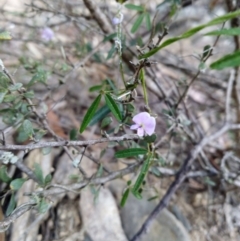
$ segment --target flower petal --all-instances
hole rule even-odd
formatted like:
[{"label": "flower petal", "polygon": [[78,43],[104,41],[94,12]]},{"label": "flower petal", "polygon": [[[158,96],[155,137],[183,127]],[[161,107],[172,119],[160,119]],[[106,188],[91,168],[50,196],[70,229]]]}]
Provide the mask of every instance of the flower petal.
[{"label": "flower petal", "polygon": [[139,127],[139,125],[137,124],[135,124],[131,126],[130,129],[133,130],[140,128]]},{"label": "flower petal", "polygon": [[41,30],[41,37],[44,41],[48,41],[52,40],[54,36],[54,32],[52,31],[53,30],[47,27],[45,27],[45,28]]},{"label": "flower petal", "polygon": [[137,132],[138,136],[143,137],[144,135],[144,130],[141,126],[140,128],[138,128]]},{"label": "flower petal", "polygon": [[150,114],[146,112],[142,112],[134,116],[132,120],[137,124],[140,125],[144,124],[144,122],[148,122],[147,121],[150,116]]},{"label": "flower petal", "polygon": [[152,135],[154,133],[156,125],[156,121],[154,117],[149,117],[148,121],[144,123],[144,130],[148,135]]}]

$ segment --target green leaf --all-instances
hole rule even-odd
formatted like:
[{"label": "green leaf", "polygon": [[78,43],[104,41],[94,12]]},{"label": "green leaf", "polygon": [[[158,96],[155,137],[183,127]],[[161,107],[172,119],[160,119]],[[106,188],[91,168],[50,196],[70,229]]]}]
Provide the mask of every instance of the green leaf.
[{"label": "green leaf", "polygon": [[16,178],[18,179],[14,179],[12,182],[11,180],[10,187],[13,191],[14,190],[19,190],[22,186],[26,180],[25,178]]},{"label": "green leaf", "polygon": [[210,68],[220,70],[229,67],[233,67],[240,66],[240,51],[237,51],[231,54],[226,55],[223,57],[214,62],[210,65]]},{"label": "green leaf", "polygon": [[120,204],[121,207],[124,207],[125,204],[129,195],[129,193],[130,189],[128,188],[124,191]]},{"label": "green leaf", "polygon": [[30,91],[29,91],[23,94],[23,96],[30,99],[34,98],[34,91],[32,90]]},{"label": "green leaf", "polygon": [[125,7],[129,9],[138,11],[143,12],[145,10],[143,6],[139,5],[130,4],[126,4]]},{"label": "green leaf", "polygon": [[106,60],[110,60],[108,59],[112,58],[113,54],[116,52],[116,49],[114,45],[113,44],[111,48],[108,52],[108,54]]},{"label": "green leaf", "polygon": [[103,166],[101,163],[100,166],[96,174],[96,177],[101,177],[103,174]]},{"label": "green leaf", "polygon": [[15,195],[13,194],[12,193],[11,197],[8,207],[7,206],[6,216],[8,216],[12,213],[16,206]]},{"label": "green leaf", "polygon": [[102,85],[94,85],[96,86],[91,86],[93,87],[89,88],[89,92],[91,92],[98,91],[102,89]]},{"label": "green leaf", "polygon": [[1,88],[7,89],[9,85],[9,81],[10,82],[8,78],[4,73],[0,72],[0,84]]},{"label": "green leaf", "polygon": [[8,89],[11,91],[15,91],[20,89],[21,88],[23,84],[21,83],[17,83],[13,85],[10,85]]},{"label": "green leaf", "polygon": [[45,186],[49,185],[51,183],[52,179],[52,175],[51,174],[47,174],[49,175],[46,175],[44,182]]},{"label": "green leaf", "polygon": [[0,169],[0,180],[3,182],[8,183],[12,180],[8,175],[7,171],[7,167],[5,166],[1,166]]},{"label": "green leaf", "polygon": [[92,119],[89,124],[91,126],[92,126],[103,119],[104,118],[108,115],[111,111],[107,105],[105,105],[99,109],[94,115]]},{"label": "green leaf", "polygon": [[34,133],[35,131],[34,136],[35,140],[38,141],[47,133],[47,131],[42,129],[34,129]]},{"label": "green leaf", "polygon": [[157,167],[153,167],[152,166],[151,171],[155,176],[160,177],[162,176],[161,172],[159,171]]},{"label": "green leaf", "polygon": [[121,150],[116,152],[115,155],[116,158],[125,158],[134,156],[143,155],[147,153],[147,150],[142,148],[131,148],[129,149]]},{"label": "green leaf", "polygon": [[205,62],[200,62],[199,66],[198,67],[199,70],[201,71],[205,71],[207,68],[207,66]]},{"label": "green leaf", "polygon": [[9,32],[5,31],[3,32],[1,32],[0,35],[0,40],[11,40],[12,38]]},{"label": "green leaf", "polygon": [[151,20],[150,13],[146,12],[148,13],[145,13],[145,18],[147,31],[148,29],[150,32],[151,28]]},{"label": "green leaf", "polygon": [[121,4],[122,4],[127,1],[129,0],[115,0],[118,2]]},{"label": "green leaf", "polygon": [[51,153],[52,148],[50,147],[45,147],[41,149],[43,155],[49,155],[47,154]]},{"label": "green leaf", "polygon": [[203,61],[208,55],[209,57],[210,52],[212,48],[210,45],[205,45],[207,46],[204,46],[202,57]]},{"label": "green leaf", "polygon": [[43,186],[44,186],[45,182],[44,181],[43,173],[41,167],[38,163],[35,163],[34,166],[34,173],[36,177],[39,182],[40,185]]},{"label": "green leaf", "polygon": [[42,69],[38,69],[36,73],[32,78],[28,84],[27,83],[27,87],[31,87],[33,85],[37,82],[39,82],[45,84],[46,84],[48,74],[46,73],[48,72]]},{"label": "green leaf", "polygon": [[3,102],[7,103],[12,102],[18,98],[18,96],[17,95],[9,94],[7,95],[5,95]]},{"label": "green leaf", "polygon": [[208,36],[211,35],[209,36],[214,35],[212,36],[218,35],[216,36],[221,35],[228,35],[226,36],[240,35],[240,29],[239,27],[237,28],[223,29],[211,31],[207,33],[203,34]]},{"label": "green leaf", "polygon": [[144,141],[148,142],[146,143],[151,143],[155,142],[156,138],[157,138],[156,134],[151,134],[153,135],[149,136],[148,135],[144,137]]},{"label": "green leaf", "polygon": [[104,118],[101,123],[101,129],[105,128],[106,127],[111,123],[112,123],[112,118],[108,116]]},{"label": "green leaf", "polygon": [[105,82],[108,86],[109,84],[110,90],[113,90],[115,92],[118,90],[113,80],[112,80],[108,78],[107,78],[102,82]]},{"label": "green leaf", "polygon": [[139,190],[143,182],[148,171],[152,155],[150,155],[152,154],[148,155],[147,159],[143,164],[140,172],[132,190],[132,193],[135,195],[140,192],[139,191]]},{"label": "green leaf", "polygon": [[23,130],[28,137],[31,136],[32,136],[33,132],[33,128],[32,123],[28,120],[24,120],[23,125],[22,123]]},{"label": "green leaf", "polygon": [[143,13],[141,13],[136,20],[133,25],[131,29],[131,33],[135,33],[137,31],[141,24],[144,18],[145,14]]},{"label": "green leaf", "polygon": [[203,29],[207,27],[219,24],[236,17],[240,15],[240,10],[234,12],[232,12],[216,18],[212,20],[207,23],[193,28],[187,31],[181,35],[177,37],[171,38],[165,41],[159,46],[140,56],[140,59],[147,58],[153,55],[159,51],[161,49],[179,40],[184,39],[190,37],[198,32]]},{"label": "green leaf", "polygon": [[77,140],[77,137],[78,133],[77,129],[73,128],[74,129],[71,129],[69,134],[70,138],[71,141],[76,140]]},{"label": "green leaf", "polygon": [[1,104],[3,100],[8,91],[6,90],[0,90],[0,102]]},{"label": "green leaf", "polygon": [[113,99],[109,94],[105,94],[105,99],[106,103],[113,114],[118,121],[121,121],[122,117],[121,113],[118,106]]},{"label": "green leaf", "polygon": [[230,12],[222,16],[216,18],[209,22],[209,26],[216,25],[216,24],[220,24],[231,19],[239,16],[240,14],[240,10],[238,10],[236,11]]},{"label": "green leaf", "polygon": [[214,187],[215,185],[216,187],[216,183],[212,180],[210,179],[212,178],[207,177],[205,179],[204,177],[204,182],[210,186]]},{"label": "green leaf", "polygon": [[148,201],[152,201],[160,197],[157,195],[155,196],[154,196],[148,199]]},{"label": "green leaf", "polygon": [[106,42],[113,39],[117,36],[117,33],[114,33],[110,34],[104,37],[103,42]]},{"label": "green leaf", "polygon": [[23,132],[23,128],[20,128],[18,133],[18,137],[17,135],[16,141],[19,143],[22,143],[29,139],[29,137],[25,132],[24,130]]},{"label": "green leaf", "polygon": [[142,199],[141,193],[139,192],[133,192],[135,193],[132,192],[134,196],[138,199]]},{"label": "green leaf", "polygon": [[44,198],[42,199],[41,199],[37,206],[39,214],[40,213],[46,213],[48,210],[50,206],[49,203],[48,204]]},{"label": "green leaf", "polygon": [[82,124],[80,128],[80,133],[82,133],[86,128],[92,119],[99,105],[101,98],[101,94],[97,96],[97,97],[89,108],[87,112],[84,117]]}]

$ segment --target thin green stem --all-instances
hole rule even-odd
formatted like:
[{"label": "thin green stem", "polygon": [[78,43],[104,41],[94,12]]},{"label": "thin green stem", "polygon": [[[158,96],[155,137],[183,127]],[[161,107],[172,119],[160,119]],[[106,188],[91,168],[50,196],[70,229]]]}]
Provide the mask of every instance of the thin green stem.
[{"label": "thin green stem", "polygon": [[149,107],[148,96],[147,91],[145,77],[145,73],[143,67],[140,72],[140,77],[142,85],[144,97],[145,104],[147,107],[148,109]]}]

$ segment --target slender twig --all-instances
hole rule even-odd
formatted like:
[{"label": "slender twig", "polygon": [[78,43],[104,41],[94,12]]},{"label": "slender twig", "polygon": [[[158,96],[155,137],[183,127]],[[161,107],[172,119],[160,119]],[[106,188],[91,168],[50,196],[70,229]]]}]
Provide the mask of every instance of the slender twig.
[{"label": "slender twig", "polygon": [[230,75],[228,82],[228,86],[227,88],[225,108],[226,116],[226,121],[227,123],[230,122],[231,118],[231,110],[230,108],[231,98],[233,86],[235,73],[234,74],[235,70],[233,70],[235,69],[231,70]]},{"label": "slender twig", "polygon": [[28,211],[32,209],[32,207],[36,205],[36,203],[34,202],[29,202],[24,204],[23,204],[20,206],[15,210],[14,211],[10,216],[5,218],[4,220],[0,222],[0,232],[3,232],[8,229],[9,225],[14,222],[18,218]]},{"label": "slender twig", "polygon": [[84,2],[84,3],[91,13],[93,17],[96,21],[100,27],[102,29],[104,33],[108,34],[114,31],[113,30],[113,29],[111,25],[110,25],[108,20],[104,14],[96,4],[94,1],[90,0],[83,0]]},{"label": "slender twig", "polygon": [[25,145],[10,145],[0,146],[0,150],[6,150],[10,151],[17,150],[30,151],[30,150],[42,148],[47,147],[62,147],[79,146],[83,146],[94,145],[98,143],[109,142],[115,141],[116,142],[130,140],[135,140],[139,139],[139,136],[137,135],[127,135],[126,133],[126,135],[115,137],[102,138],[94,140],[78,141],[64,141],[48,142],[44,142],[36,143]]},{"label": "slender twig", "polygon": [[36,183],[41,184],[39,180],[31,169],[25,165],[24,164],[21,160],[18,160],[14,165],[24,173],[31,179],[35,181]]},{"label": "slender twig", "polygon": [[92,178],[89,180],[85,180],[78,183],[62,186],[58,188],[48,189],[50,190],[37,191],[33,193],[26,194],[26,195],[30,195],[34,194],[47,197],[47,196],[51,195],[55,195],[59,194],[73,190],[74,191],[78,191],[83,188],[89,185],[101,185],[106,183],[117,178],[122,177],[128,174],[133,172],[136,168],[142,164],[142,162],[137,162],[125,168],[114,172],[106,176],[102,177]]}]

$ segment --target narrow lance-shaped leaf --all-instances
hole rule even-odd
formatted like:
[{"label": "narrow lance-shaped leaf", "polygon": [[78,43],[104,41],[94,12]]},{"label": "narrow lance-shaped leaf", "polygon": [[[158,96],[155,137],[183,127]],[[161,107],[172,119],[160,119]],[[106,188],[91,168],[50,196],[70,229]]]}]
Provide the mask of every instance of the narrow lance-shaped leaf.
[{"label": "narrow lance-shaped leaf", "polygon": [[103,119],[104,118],[108,115],[111,111],[107,105],[105,105],[102,107],[97,111],[96,112],[90,122],[89,125],[92,126]]},{"label": "narrow lance-shaped leaf", "polygon": [[145,16],[146,26],[149,31],[151,30],[151,22],[150,13],[147,12],[146,14],[145,12]]},{"label": "narrow lance-shaped leaf", "polygon": [[240,28],[232,28],[228,29],[222,29],[209,32],[204,34],[205,35],[215,35],[213,36],[218,35],[216,36],[221,35],[228,35],[226,36],[240,35]]},{"label": "narrow lance-shaped leaf", "polygon": [[6,215],[7,216],[8,216],[12,213],[16,206],[15,195],[16,194],[12,194],[11,197],[10,201],[7,208]]},{"label": "narrow lance-shaped leaf", "polygon": [[165,41],[159,46],[144,54],[140,56],[140,59],[147,58],[153,55],[161,49],[181,39],[184,39],[190,37],[198,32],[203,29],[207,27],[219,24],[236,17],[240,15],[240,10],[234,12],[232,12],[216,18],[212,20],[207,23],[193,28],[187,31],[181,35],[173,38],[171,38]]},{"label": "narrow lance-shaped leaf", "polygon": [[131,148],[129,149],[121,150],[116,152],[115,155],[116,158],[125,158],[134,156],[143,155],[147,153],[147,150],[142,148]]},{"label": "narrow lance-shaped leaf", "polygon": [[125,7],[132,10],[140,11],[144,11],[144,10],[143,6],[136,5],[132,4],[126,4]]},{"label": "narrow lance-shaped leaf", "polygon": [[69,137],[71,141],[76,140],[77,140],[78,130],[74,128],[70,130]]},{"label": "narrow lance-shaped leaf", "polygon": [[135,33],[137,31],[141,24],[144,18],[145,14],[143,13],[141,13],[136,20],[133,25],[131,31],[131,33]]},{"label": "narrow lance-shaped leaf", "polygon": [[97,97],[89,108],[83,119],[82,125],[81,125],[80,129],[80,133],[82,133],[86,128],[90,122],[96,111],[99,105],[101,98],[101,94],[97,96]]},{"label": "narrow lance-shaped leaf", "polygon": [[122,118],[121,113],[117,105],[113,99],[109,94],[105,94],[105,100],[107,105],[115,117],[118,121],[121,121]]},{"label": "narrow lance-shaped leaf", "polygon": [[114,33],[110,34],[104,37],[103,42],[106,42],[113,39],[117,36],[117,33]]},{"label": "narrow lance-shaped leaf", "polygon": [[129,193],[130,189],[128,188],[124,191],[120,204],[120,205],[122,208],[125,204],[129,195]]},{"label": "narrow lance-shaped leaf", "polygon": [[89,92],[100,91],[102,89],[102,85],[94,85],[96,86],[91,86],[93,87],[89,88]]},{"label": "narrow lance-shaped leaf", "polygon": [[231,54],[226,55],[214,62],[210,65],[210,68],[220,70],[229,67],[233,67],[240,66],[240,51],[237,51]]},{"label": "narrow lance-shaped leaf", "polygon": [[148,171],[152,155],[150,154],[147,158],[147,159],[143,164],[139,175],[136,181],[132,190],[132,193],[136,196],[137,193],[138,195],[138,192],[143,182]]}]

